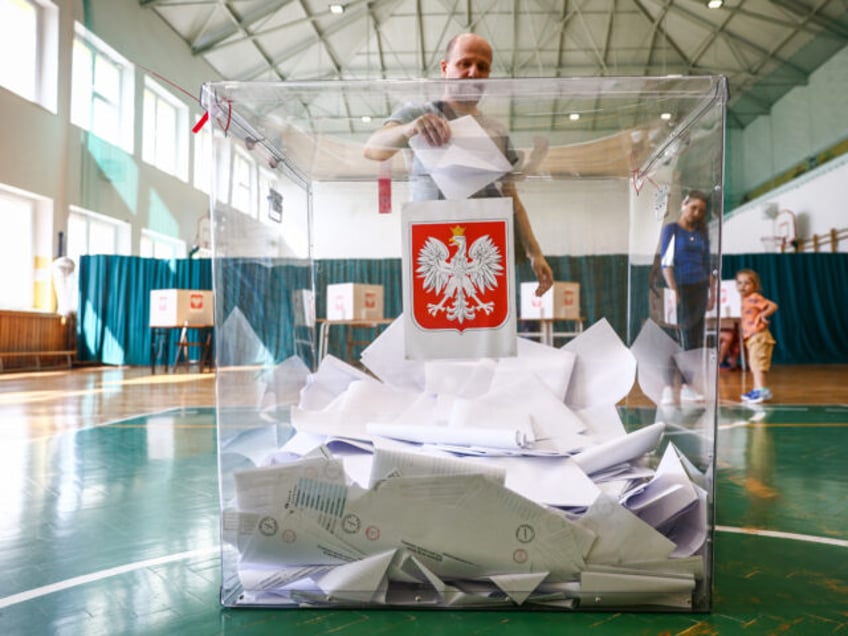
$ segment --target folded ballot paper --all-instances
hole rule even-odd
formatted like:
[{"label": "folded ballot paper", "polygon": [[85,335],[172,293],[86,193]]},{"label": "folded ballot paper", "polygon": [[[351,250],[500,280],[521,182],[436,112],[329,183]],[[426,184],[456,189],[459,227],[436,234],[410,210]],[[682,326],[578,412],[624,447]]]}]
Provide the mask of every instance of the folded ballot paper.
[{"label": "folded ballot paper", "polygon": [[[693,592],[703,579],[708,507],[702,476],[670,442],[660,453],[667,426],[659,420],[628,432],[614,407],[634,386],[637,360],[603,319],[561,349],[519,338],[516,357],[500,359],[409,361],[403,354],[403,322],[399,318],[362,353],[365,372],[328,355],[300,388],[300,400],[290,409],[292,435],[259,454],[257,443],[271,439],[268,432],[231,439],[221,460],[236,466],[223,519],[224,539],[238,554],[238,573],[246,601],[258,605],[339,606],[494,607],[527,606],[571,608],[632,606],[690,608]],[[275,374],[275,394],[291,396],[283,378],[302,374]]]}]

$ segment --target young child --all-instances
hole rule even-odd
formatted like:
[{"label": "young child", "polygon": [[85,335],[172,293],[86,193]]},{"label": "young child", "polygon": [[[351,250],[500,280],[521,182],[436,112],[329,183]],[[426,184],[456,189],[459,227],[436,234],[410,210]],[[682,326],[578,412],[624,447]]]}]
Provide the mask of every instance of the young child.
[{"label": "young child", "polygon": [[741,323],[743,340],[748,352],[747,361],[753,376],[754,388],[740,397],[747,403],[759,403],[772,398],[772,393],[766,386],[765,378],[770,366],[775,341],[768,328],[768,318],[778,310],[778,305],[762,296],[759,276],[754,270],[742,269],[736,273],[736,285],[741,297]]}]

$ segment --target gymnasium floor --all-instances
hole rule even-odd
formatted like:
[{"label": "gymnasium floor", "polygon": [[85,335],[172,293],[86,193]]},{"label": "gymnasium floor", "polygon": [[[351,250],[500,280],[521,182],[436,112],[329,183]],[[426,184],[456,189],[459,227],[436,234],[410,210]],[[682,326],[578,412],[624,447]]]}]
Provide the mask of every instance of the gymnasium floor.
[{"label": "gymnasium floor", "polygon": [[219,607],[218,516],[213,375],[197,373],[151,376],[147,369],[93,369],[0,375],[0,617],[3,635],[233,634],[436,635],[521,634],[563,632],[598,634],[799,634],[848,634],[848,472],[845,460],[848,438],[848,368],[844,367],[774,369],[774,388],[781,401],[756,410],[737,404],[740,376],[720,378],[721,404],[717,464],[714,609],[708,614],[631,613],[479,612],[472,611],[230,610]]}]

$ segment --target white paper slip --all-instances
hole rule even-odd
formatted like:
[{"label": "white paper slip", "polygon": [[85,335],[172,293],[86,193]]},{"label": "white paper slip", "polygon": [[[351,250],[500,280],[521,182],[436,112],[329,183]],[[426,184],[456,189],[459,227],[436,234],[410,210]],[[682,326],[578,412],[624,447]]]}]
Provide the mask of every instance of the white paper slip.
[{"label": "white paper slip", "polygon": [[514,429],[457,428],[441,426],[408,426],[392,424],[369,423],[366,427],[369,434],[407,441],[425,444],[437,444],[442,443],[450,445],[467,446],[474,446],[516,450],[531,447],[534,441],[531,435],[526,432]]}]

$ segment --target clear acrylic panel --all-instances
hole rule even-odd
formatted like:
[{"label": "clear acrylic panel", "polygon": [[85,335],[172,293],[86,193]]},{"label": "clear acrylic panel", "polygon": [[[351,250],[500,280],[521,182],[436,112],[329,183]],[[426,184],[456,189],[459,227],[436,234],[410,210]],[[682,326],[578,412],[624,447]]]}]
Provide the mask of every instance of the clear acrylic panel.
[{"label": "clear acrylic panel", "polygon": [[[221,82],[204,85],[203,102],[219,135],[215,147],[217,193],[211,204],[216,314],[217,412],[222,538],[222,602],[228,606],[476,608],[705,611],[711,607],[717,329],[726,316],[713,303],[719,274],[726,81],[717,77],[610,77],[458,81]],[[420,134],[375,138],[388,119],[410,121],[425,113],[440,117],[452,132],[449,144],[429,146]],[[529,260],[537,244],[553,276],[551,291],[535,295],[540,258]],[[230,167],[235,158],[255,167],[253,179]]]}]

